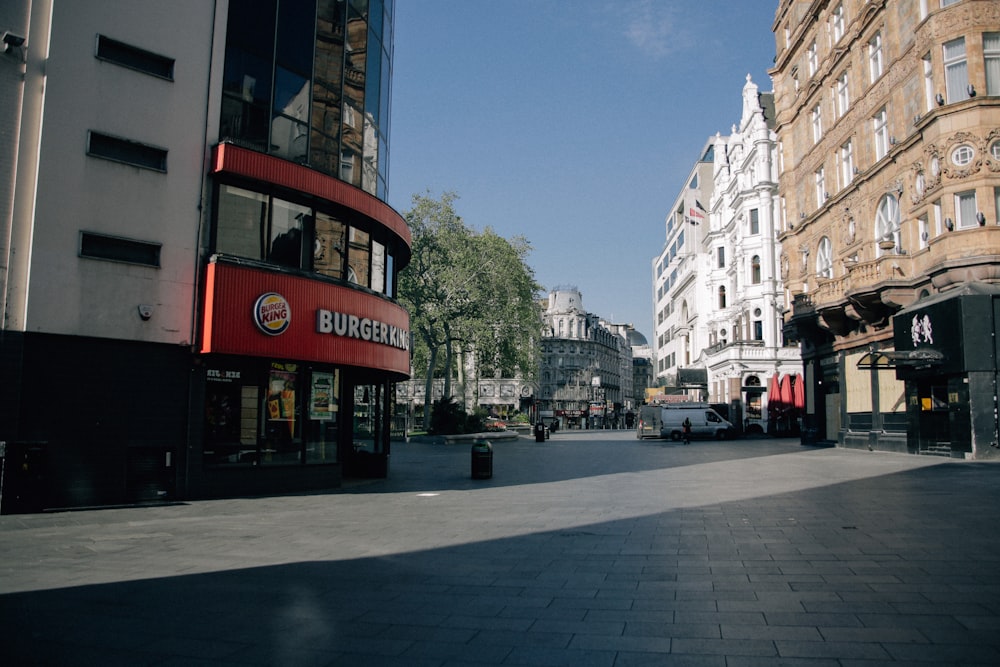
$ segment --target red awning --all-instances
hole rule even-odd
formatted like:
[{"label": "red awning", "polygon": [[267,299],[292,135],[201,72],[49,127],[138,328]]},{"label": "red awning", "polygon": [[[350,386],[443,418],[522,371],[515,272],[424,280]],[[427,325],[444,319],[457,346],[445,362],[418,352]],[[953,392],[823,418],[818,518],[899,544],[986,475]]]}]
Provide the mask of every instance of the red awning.
[{"label": "red awning", "polygon": [[791,376],[786,374],[781,378],[780,385],[780,392],[782,407],[785,409],[789,409],[793,407],[794,403],[794,399],[791,381]]},{"label": "red awning", "polygon": [[781,399],[779,375],[776,372],[771,378],[768,389],[768,412],[773,413],[780,412],[783,408]]},{"label": "red awning", "polygon": [[805,407],[805,399],[804,380],[800,373],[794,376],[793,393],[793,404],[796,409],[804,411]]}]

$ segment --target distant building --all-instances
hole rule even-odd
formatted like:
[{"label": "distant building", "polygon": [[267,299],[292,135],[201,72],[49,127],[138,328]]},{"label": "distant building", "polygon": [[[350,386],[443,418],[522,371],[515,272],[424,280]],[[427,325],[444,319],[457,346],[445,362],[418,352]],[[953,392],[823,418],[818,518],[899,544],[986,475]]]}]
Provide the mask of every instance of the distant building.
[{"label": "distant building", "polygon": [[632,400],[627,409],[633,410],[646,401],[646,389],[653,386],[653,351],[645,336],[628,324],[626,329],[622,333],[631,349],[632,361]]},{"label": "distant building", "polygon": [[[652,270],[654,314],[654,383],[659,386],[678,387],[678,371],[696,364],[703,348],[709,345],[709,327],[697,325],[714,308],[710,292],[720,292],[725,297],[726,286],[711,286],[705,279],[706,258],[702,245],[708,220],[708,210],[703,202],[709,202],[713,191],[714,141],[709,139],[665,219],[665,241],[662,251],[653,259]],[[691,400],[706,400],[706,386],[691,390]]]},{"label": "distant building", "polygon": [[776,57],[774,69],[777,135],[780,147],[781,274],[794,302],[786,321],[786,334],[800,339],[805,367],[807,441],[828,441],[846,447],[983,459],[1000,457],[996,400],[998,375],[996,337],[1000,323],[1000,2],[993,0],[887,2],[781,0],[775,19]]},{"label": "distant building", "polygon": [[801,412],[790,400],[779,404],[779,396],[770,396],[772,377],[788,376],[787,384],[802,380],[799,348],[785,343],[782,335],[783,289],[778,271],[776,138],[773,131],[773,94],[761,92],[748,76],[742,91],[742,116],[728,136],[716,135],[708,143],[666,219],[666,241],[662,253],[654,259],[657,379],[664,390],[658,401],[694,400],[725,404],[733,421],[742,429],[757,432],[786,433],[796,429]]},{"label": "distant building", "polygon": [[561,428],[604,428],[624,425],[626,391],[631,382],[631,349],[625,338],[611,330],[598,316],[587,312],[583,306],[582,294],[576,288],[560,288],[551,292],[544,310],[538,392],[535,397],[538,416],[546,421],[556,420]]},{"label": "distant building", "polygon": [[644,336],[636,330],[632,324],[613,324],[602,320],[601,324],[606,328],[621,337],[623,342],[622,351],[620,358],[620,374],[622,386],[621,399],[622,409],[626,411],[633,410],[637,405],[642,403],[643,391],[648,381],[646,377],[640,377],[637,385],[635,376],[636,362],[641,361],[644,354],[647,362],[650,356],[650,349]]},{"label": "distant building", "polygon": [[773,93],[761,93],[748,75],[742,93],[742,118],[727,137],[717,135],[714,141],[713,189],[702,244],[706,269],[705,282],[709,287],[710,306],[699,318],[699,325],[708,328],[708,346],[701,350],[699,361],[706,368],[710,402],[730,405],[730,417],[751,432],[787,433],[796,429],[803,410],[782,402],[780,396],[770,396],[772,378],[788,376],[788,383],[801,382],[801,356],[797,345],[784,340],[781,321],[786,301],[777,262],[781,247],[777,240],[777,145],[773,127]]}]

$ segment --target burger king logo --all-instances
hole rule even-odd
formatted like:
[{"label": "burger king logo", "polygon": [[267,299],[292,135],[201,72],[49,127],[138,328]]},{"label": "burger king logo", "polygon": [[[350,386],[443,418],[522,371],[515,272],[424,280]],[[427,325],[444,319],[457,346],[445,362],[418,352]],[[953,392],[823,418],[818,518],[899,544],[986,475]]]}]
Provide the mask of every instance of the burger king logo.
[{"label": "burger king logo", "polygon": [[253,311],[254,321],[259,330],[268,335],[275,336],[282,334],[290,326],[291,313],[288,302],[279,294],[273,292],[263,294],[256,300]]}]

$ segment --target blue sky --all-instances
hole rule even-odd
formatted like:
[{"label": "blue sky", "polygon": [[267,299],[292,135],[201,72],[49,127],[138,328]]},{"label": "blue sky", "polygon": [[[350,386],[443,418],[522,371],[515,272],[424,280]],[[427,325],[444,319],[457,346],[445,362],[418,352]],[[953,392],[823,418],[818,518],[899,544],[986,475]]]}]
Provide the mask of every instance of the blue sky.
[{"label": "blue sky", "polygon": [[544,289],[573,285],[581,290],[585,309],[617,323],[630,322],[652,342],[653,326],[651,262],[664,243],[664,219],[710,135],[727,134],[741,116],[741,90],[749,73],[763,92],[773,90],[767,74],[775,53],[772,25],[778,0],[396,0],[395,49],[388,202],[402,214],[410,209],[413,194],[457,193],[457,213],[475,230],[490,227],[503,237],[524,236],[533,247],[528,262]]}]

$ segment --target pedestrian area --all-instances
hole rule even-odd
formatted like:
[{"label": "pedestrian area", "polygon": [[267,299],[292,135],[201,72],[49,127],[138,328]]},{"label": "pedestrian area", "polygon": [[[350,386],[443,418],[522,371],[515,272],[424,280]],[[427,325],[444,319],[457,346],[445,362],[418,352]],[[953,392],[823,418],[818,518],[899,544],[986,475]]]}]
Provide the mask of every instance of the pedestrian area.
[{"label": "pedestrian area", "polygon": [[624,666],[629,665],[1000,665],[1000,464],[802,446],[795,440],[694,441],[690,446],[635,438],[631,432],[559,432],[543,443],[526,438],[494,442],[492,478],[471,479],[469,444],[394,443],[389,479],[353,484],[328,494],[190,502],[172,505],[0,517],[0,663],[7,665],[398,665],[413,666],[512,665]]}]

